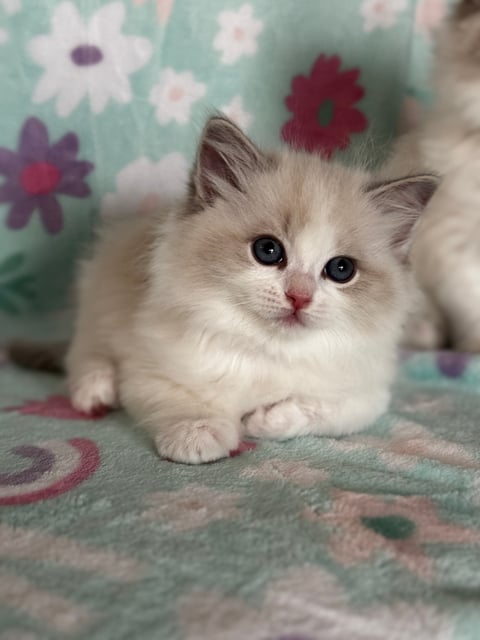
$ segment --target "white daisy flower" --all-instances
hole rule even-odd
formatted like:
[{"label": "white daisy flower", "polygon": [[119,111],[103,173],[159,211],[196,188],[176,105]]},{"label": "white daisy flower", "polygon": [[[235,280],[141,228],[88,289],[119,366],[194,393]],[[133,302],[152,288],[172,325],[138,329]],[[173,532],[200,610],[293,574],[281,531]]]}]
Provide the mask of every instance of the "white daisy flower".
[{"label": "white daisy flower", "polygon": [[251,114],[244,110],[243,105],[242,97],[237,94],[230,102],[230,103],[220,107],[220,110],[243,130],[247,131],[253,120],[253,116]]},{"label": "white daisy flower", "polygon": [[110,99],[123,103],[131,102],[132,94],[128,75],[142,67],[150,58],[152,51],[151,43],[146,38],[122,35],[121,30],[125,15],[125,6],[120,2],[112,2],[103,6],[93,14],[88,22],[81,17],[74,3],[70,1],[60,3],[52,14],[52,30],[50,34],[33,38],[29,44],[29,51],[33,60],[45,69],[34,91],[33,102],[42,103],[56,97],[56,109],[59,116],[67,117],[87,95],[89,97],[91,109],[95,114],[103,111]]},{"label": "white daisy flower", "polygon": [[102,201],[101,212],[103,216],[125,216],[146,213],[163,206],[167,206],[179,198],[184,192],[187,184],[189,167],[187,161],[183,155],[176,151],[165,156],[155,163],[145,157],[141,157],[124,167],[116,176],[116,191],[105,195]]},{"label": "white daisy flower", "polygon": [[214,49],[222,52],[221,62],[225,64],[233,64],[243,56],[250,56],[256,53],[257,49],[257,38],[263,29],[263,21],[253,18],[253,7],[249,4],[245,4],[237,11],[226,10],[221,12],[218,16],[217,20],[220,26],[220,29],[213,42]]},{"label": "white daisy flower", "polygon": [[387,29],[393,26],[397,19],[397,14],[403,11],[407,8],[407,0],[363,0],[360,11],[364,19],[364,31],[369,32],[377,28]]},{"label": "white daisy flower", "polygon": [[195,81],[193,74],[189,71],[178,73],[173,68],[165,68],[160,72],[159,83],[152,88],[149,99],[152,104],[156,106],[156,113],[157,119],[160,124],[164,125],[174,120],[179,124],[187,124],[190,118],[190,113],[193,103],[205,95],[206,91],[206,85]]},{"label": "white daisy flower", "polygon": [[22,7],[21,6],[21,0],[1,0],[1,4],[4,10],[8,15],[12,15],[20,11]]}]

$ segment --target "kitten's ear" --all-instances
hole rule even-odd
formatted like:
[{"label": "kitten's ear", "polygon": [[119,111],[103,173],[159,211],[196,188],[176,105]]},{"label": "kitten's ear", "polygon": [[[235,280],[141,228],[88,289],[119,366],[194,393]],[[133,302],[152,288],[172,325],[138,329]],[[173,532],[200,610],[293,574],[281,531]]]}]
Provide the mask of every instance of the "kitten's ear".
[{"label": "kitten's ear", "polygon": [[453,15],[453,19],[463,20],[467,18],[476,13],[480,13],[480,0],[461,0],[456,6]]},{"label": "kitten's ear", "polygon": [[235,124],[225,117],[221,116],[214,116],[209,119],[203,130],[197,151],[196,159],[192,174],[191,187],[191,194],[198,203],[203,206],[212,204],[216,198],[224,196],[229,186],[242,191],[247,189],[251,172],[267,170],[272,161],[255,146],[250,140]]},{"label": "kitten's ear", "polygon": [[439,186],[440,181],[438,177],[430,174],[422,174],[384,182],[377,182],[369,185],[366,190],[369,195],[383,215],[388,216],[388,221],[391,226],[392,247],[398,257],[402,262],[406,262],[411,242],[412,233],[420,215],[423,211]]}]

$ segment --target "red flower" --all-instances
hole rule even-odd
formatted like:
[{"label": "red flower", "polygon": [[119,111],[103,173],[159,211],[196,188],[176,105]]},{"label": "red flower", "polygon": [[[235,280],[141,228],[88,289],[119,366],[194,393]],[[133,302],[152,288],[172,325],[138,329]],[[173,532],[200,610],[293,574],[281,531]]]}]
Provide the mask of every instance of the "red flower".
[{"label": "red flower", "polygon": [[237,449],[234,450],[229,453],[229,457],[236,457],[242,454],[242,453],[250,451],[255,449],[257,445],[255,442],[249,441],[241,441]]},{"label": "red flower", "polygon": [[285,101],[287,108],[293,113],[293,117],[282,128],[282,137],[290,145],[310,152],[319,151],[329,158],[337,148],[346,149],[350,143],[350,134],[364,131],[369,123],[361,111],[352,106],[364,96],[364,89],[356,83],[361,70],[355,69],[339,72],[341,60],[338,56],[327,57],[322,54],[316,60],[308,77],[300,75],[294,77],[292,83],[292,91]]}]

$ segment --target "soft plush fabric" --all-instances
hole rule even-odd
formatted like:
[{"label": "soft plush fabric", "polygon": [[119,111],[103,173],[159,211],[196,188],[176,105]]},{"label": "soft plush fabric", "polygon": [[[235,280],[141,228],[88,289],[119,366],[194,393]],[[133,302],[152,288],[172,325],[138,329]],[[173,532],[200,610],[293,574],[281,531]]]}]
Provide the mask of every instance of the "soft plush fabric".
[{"label": "soft plush fabric", "polygon": [[[458,354],[405,355],[389,413],[367,432],[346,439],[306,438],[283,443],[247,442],[230,459],[195,468],[159,459],[146,435],[118,411],[91,421],[71,408],[61,378],[19,371],[0,356],[0,640],[132,640],[385,640],[477,640],[480,633],[480,359]],[[366,155],[375,162],[386,152],[390,135],[413,122],[429,96],[427,80],[431,31],[445,13],[444,0],[281,0],[124,0],[110,1],[0,0],[0,341],[10,336],[55,337],[69,333],[68,292],[74,259],[90,236],[95,217],[144,213],[181,192],[202,120],[211,109],[223,109],[258,140],[271,145],[282,141],[349,161]]]},{"label": "soft plush fabric", "polygon": [[480,625],[480,402],[480,359],[457,354],[413,355],[404,360],[391,411],[366,433],[342,439],[304,437],[285,443],[244,443],[240,455],[212,464],[194,467],[159,460],[146,436],[118,412],[92,421],[74,412],[65,398],[61,381],[51,376],[19,372],[6,363],[0,369],[0,517],[0,639],[38,640],[46,638],[188,640],[395,640],[399,639],[478,640]]}]

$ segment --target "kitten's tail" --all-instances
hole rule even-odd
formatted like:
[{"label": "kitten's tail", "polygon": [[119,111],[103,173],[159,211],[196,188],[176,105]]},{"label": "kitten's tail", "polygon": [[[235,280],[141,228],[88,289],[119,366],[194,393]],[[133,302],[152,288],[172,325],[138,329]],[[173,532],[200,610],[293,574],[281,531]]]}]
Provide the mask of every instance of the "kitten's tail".
[{"label": "kitten's tail", "polygon": [[13,362],[23,368],[49,372],[54,373],[65,373],[65,358],[68,346],[68,342],[56,343],[40,343],[18,340],[10,343],[7,347],[7,357]]}]

